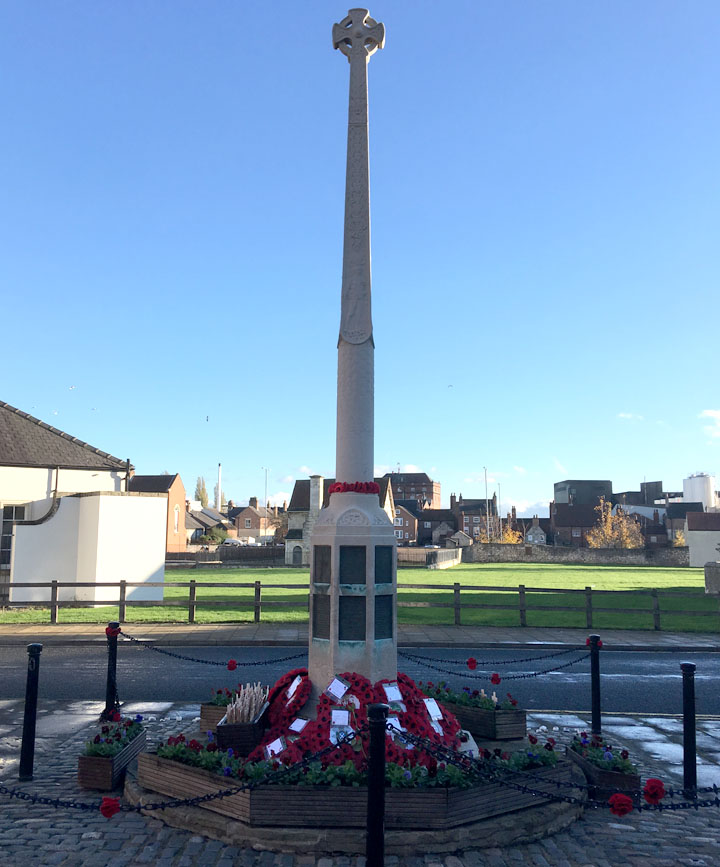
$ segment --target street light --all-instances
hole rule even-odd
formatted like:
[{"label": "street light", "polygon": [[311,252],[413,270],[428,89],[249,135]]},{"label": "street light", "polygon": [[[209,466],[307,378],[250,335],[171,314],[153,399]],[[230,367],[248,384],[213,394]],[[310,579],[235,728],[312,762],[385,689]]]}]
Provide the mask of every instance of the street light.
[{"label": "street light", "polygon": [[[268,505],[267,496],[268,476],[269,468],[265,467],[261,467],[265,474],[265,493],[264,497],[265,519],[265,523],[264,530],[267,531],[268,518],[267,517],[267,507]],[[265,540],[265,544],[268,544],[266,534]]]},{"label": "street light", "polygon": [[490,542],[490,534],[489,511],[488,489],[487,486],[487,469],[488,468],[484,467],[485,489],[486,511],[486,531],[488,543]]}]

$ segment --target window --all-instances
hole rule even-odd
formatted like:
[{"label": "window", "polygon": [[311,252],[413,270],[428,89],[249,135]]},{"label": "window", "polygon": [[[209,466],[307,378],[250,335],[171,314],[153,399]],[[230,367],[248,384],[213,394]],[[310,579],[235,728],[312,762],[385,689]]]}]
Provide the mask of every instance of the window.
[{"label": "window", "polygon": [[479,523],[480,521],[480,517],[478,516],[473,516],[473,523]]},{"label": "window", "polygon": [[396,537],[396,538],[401,539],[402,537],[402,530],[395,530],[394,533]]},{"label": "window", "polygon": [[245,527],[246,529],[250,529],[251,527],[251,519],[247,518],[245,520]]},{"label": "window", "polygon": [[573,528],[572,531],[572,536],[578,539],[581,535],[581,530],[578,528]]},{"label": "window", "polygon": [[[405,532],[405,539],[408,539],[409,537],[409,532]],[[651,541],[655,541],[654,539]]]},{"label": "window", "polygon": [[176,535],[179,531],[179,516],[180,508],[177,503],[174,508],[174,532]]},{"label": "window", "polygon": [[657,543],[657,536],[650,535],[650,542],[653,543]]},{"label": "window", "polygon": [[399,516],[400,514],[400,513],[399,509],[396,509],[395,512],[395,516]]},{"label": "window", "polygon": [[467,517],[464,517],[464,523],[465,525],[469,524],[469,517],[465,516]]},{"label": "window", "polygon": [[426,529],[430,529],[431,527],[431,522],[426,521],[425,523],[424,521],[424,528]]},{"label": "window", "polygon": [[9,567],[10,565],[12,542],[13,521],[25,520],[26,505],[4,505],[2,512],[2,530],[0,538],[0,567]]},{"label": "window", "polygon": [[400,517],[396,517],[394,520],[394,525],[397,526],[402,526],[403,524],[403,519]]}]

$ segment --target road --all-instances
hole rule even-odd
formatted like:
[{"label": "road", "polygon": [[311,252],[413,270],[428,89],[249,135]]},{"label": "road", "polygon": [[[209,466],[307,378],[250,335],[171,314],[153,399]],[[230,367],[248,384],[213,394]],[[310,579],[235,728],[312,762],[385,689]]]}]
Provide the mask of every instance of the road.
[{"label": "road", "polygon": [[[248,681],[271,683],[289,668],[306,664],[306,652],[299,647],[245,647],[171,648],[171,652],[220,663],[234,657],[239,663],[251,663],[232,672],[223,665],[209,665],[181,660],[154,651],[121,644],[118,659],[118,690],[122,701],[203,701],[212,688],[229,687]],[[720,714],[720,654],[660,652],[601,652],[602,710],[607,713],[679,714],[682,710],[680,663],[687,661],[696,663],[696,705],[698,714]],[[475,650],[479,662],[493,662],[472,672],[464,665],[472,649],[455,648],[406,650],[458,674],[446,674],[400,655],[399,668],[416,680],[444,681],[458,689],[465,685],[490,691],[489,674],[481,674],[481,668],[504,675],[542,671],[584,656],[584,650],[544,660],[521,662],[514,661],[543,656],[543,650]],[[48,646],[42,653],[40,671],[40,699],[69,700],[104,700],[107,659],[104,647]],[[526,679],[505,678],[496,690],[503,697],[509,690],[527,710],[589,711],[589,664],[586,659],[566,669]],[[23,698],[28,657],[24,647],[0,647],[0,700]],[[300,653],[299,658],[282,662],[271,661]],[[455,665],[436,660],[458,660]]]}]

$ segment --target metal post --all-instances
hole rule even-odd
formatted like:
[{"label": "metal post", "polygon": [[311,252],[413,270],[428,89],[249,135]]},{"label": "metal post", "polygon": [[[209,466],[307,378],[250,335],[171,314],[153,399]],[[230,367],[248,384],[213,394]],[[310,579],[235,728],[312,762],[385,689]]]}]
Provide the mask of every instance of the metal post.
[{"label": "metal post", "polygon": [[683,785],[686,798],[696,797],[697,779],[696,730],[695,685],[694,681],[696,665],[692,663],[681,663],[683,686]]},{"label": "metal post", "polygon": [[601,735],[601,703],[600,680],[600,670],[599,653],[601,644],[599,635],[589,635],[590,645],[591,690],[591,709],[592,721],[591,726],[593,734]]},{"label": "metal post", "polygon": [[22,741],[18,779],[22,781],[29,781],[33,779],[33,771],[39,675],[40,654],[43,648],[42,644],[35,643],[27,645],[28,662]]},{"label": "metal post", "polygon": [[385,753],[386,725],[389,707],[383,704],[372,704],[367,707],[370,732],[368,767],[368,795],[366,835],[366,867],[384,867],[384,823],[385,801]]},{"label": "metal post", "polygon": [[120,704],[118,695],[116,678],[117,656],[117,646],[120,623],[116,621],[110,621],[106,630],[108,659],[105,707],[101,715],[101,719],[109,719],[119,707]]}]

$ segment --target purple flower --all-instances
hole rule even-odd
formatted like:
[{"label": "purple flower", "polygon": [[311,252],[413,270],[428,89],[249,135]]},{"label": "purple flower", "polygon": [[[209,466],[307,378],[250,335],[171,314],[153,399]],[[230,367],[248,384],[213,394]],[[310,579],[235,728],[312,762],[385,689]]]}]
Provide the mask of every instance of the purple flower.
[{"label": "purple flower", "polygon": [[228,757],[231,758],[234,756],[234,752],[232,748],[228,748],[227,753]]},{"label": "purple flower", "polygon": [[409,780],[412,778],[412,774],[410,770],[405,770],[404,774],[404,778],[408,780]]},{"label": "purple flower", "polygon": [[608,749],[604,751],[603,756],[604,759],[609,761],[613,760],[613,756],[612,752]]},{"label": "purple flower", "polygon": [[207,733],[207,738],[209,742],[213,742],[214,740],[214,734],[212,730],[208,730]]},{"label": "purple flower", "polygon": [[223,768],[223,772],[224,776],[231,776],[232,772],[232,771],[231,767],[227,766]]},{"label": "purple flower", "polygon": [[139,723],[143,721],[143,716],[139,714],[138,713],[135,717],[134,721],[137,723]]}]

